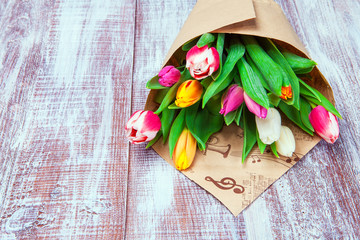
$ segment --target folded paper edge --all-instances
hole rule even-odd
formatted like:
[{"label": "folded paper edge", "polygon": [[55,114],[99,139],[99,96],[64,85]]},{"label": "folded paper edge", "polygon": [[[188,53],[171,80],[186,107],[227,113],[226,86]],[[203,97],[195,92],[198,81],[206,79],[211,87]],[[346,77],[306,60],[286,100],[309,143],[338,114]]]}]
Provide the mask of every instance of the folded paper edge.
[{"label": "folded paper edge", "polygon": [[[190,40],[207,32],[212,32],[225,26],[256,18],[253,2],[252,0],[228,0],[225,2],[222,0],[199,0],[194,7],[176,38],[170,48],[163,63],[166,64],[175,52],[185,43]],[[239,9],[238,11],[234,11],[234,9]],[[219,7],[221,7],[221,11],[219,11]],[[216,18],[211,16],[216,15]]]}]

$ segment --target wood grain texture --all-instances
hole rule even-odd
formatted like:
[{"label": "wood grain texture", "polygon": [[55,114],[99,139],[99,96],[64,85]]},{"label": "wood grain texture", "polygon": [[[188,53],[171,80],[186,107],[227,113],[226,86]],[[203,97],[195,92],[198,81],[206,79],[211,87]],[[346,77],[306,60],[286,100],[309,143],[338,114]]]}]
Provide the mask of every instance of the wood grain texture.
[{"label": "wood grain texture", "polygon": [[1,234],[5,238],[33,239],[37,238],[46,239],[50,238],[67,239],[71,237],[83,239],[96,238],[109,239],[122,237],[125,227],[128,154],[128,143],[122,136],[123,127],[131,107],[131,86],[127,81],[132,77],[135,7],[135,1],[112,1],[55,1],[51,2],[29,1],[10,1],[2,6],[1,27],[7,31],[2,32],[1,45],[3,55],[2,62],[1,94],[2,98],[1,127]]},{"label": "wood grain texture", "polygon": [[34,1],[9,0],[0,2],[0,223],[0,239],[305,239],[360,239],[360,143],[356,140],[359,135],[360,85],[360,2],[356,0],[339,1],[335,0],[278,0],[290,22],[333,89],[337,108],[345,118],[339,121],[341,136],[334,145],[320,143],[236,218],[211,195],[170,166],[153,151],[142,145],[129,145],[124,135],[123,127],[131,113],[144,107],[148,91],[145,87],[145,82],[157,73],[171,44],[197,0],[126,0]]}]

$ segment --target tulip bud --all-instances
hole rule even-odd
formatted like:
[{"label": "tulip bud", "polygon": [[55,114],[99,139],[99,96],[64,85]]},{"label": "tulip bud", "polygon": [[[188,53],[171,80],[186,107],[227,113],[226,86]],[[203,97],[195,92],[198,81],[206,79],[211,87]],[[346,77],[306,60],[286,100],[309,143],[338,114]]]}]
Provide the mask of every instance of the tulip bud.
[{"label": "tulip bud", "polygon": [[156,134],[160,130],[161,126],[161,122],[159,116],[150,111],[146,111],[140,110],[134,113],[130,118],[127,123],[125,127],[126,135],[130,142],[134,144],[138,144],[146,141],[150,141],[155,138]]},{"label": "tulip bud", "polygon": [[294,151],[295,151],[295,140],[294,136],[292,132],[289,128],[285,126],[281,126],[280,133],[280,137],[275,143],[277,152],[282,155],[287,157],[291,157],[292,156]]},{"label": "tulip bud", "polygon": [[214,47],[208,48],[207,44],[199,49],[195,44],[195,46],[191,48],[188,52],[186,56],[186,68],[188,68],[190,73],[193,78],[198,80],[203,79],[209,76],[219,68],[220,61],[219,58],[219,54],[215,48]]},{"label": "tulip bud", "polygon": [[196,153],[196,148],[197,144],[196,140],[187,128],[185,128],[181,134],[175,146],[173,154],[173,160],[176,168],[181,171],[187,169],[192,163]]},{"label": "tulip bud", "polygon": [[159,75],[159,80],[158,80],[161,85],[166,87],[170,87],[176,83],[177,82],[178,82],[181,76],[181,75],[180,71],[173,66],[166,66],[159,72],[158,77]]},{"label": "tulip bud", "polygon": [[203,89],[203,88],[200,82],[196,80],[188,80],[186,81],[180,85],[177,91],[175,103],[176,105],[177,106],[182,108],[190,106],[199,101],[202,95]]},{"label": "tulip bud", "polygon": [[339,135],[339,128],[337,119],[335,115],[327,111],[323,106],[319,105],[312,110],[309,115],[309,120],[315,131],[315,132],[327,142],[329,143],[333,143],[338,139]]},{"label": "tulip bud", "polygon": [[230,86],[229,86],[228,90],[224,93],[222,97],[221,102],[222,107],[220,111],[220,114],[226,115],[230,112],[235,110],[243,103],[244,99],[244,91],[242,88],[235,84],[234,84]]},{"label": "tulip bud", "polygon": [[285,87],[283,86],[281,89],[281,96],[278,96],[281,98],[285,100],[292,98],[292,89],[290,84],[289,86]]},{"label": "tulip bud", "polygon": [[263,143],[267,144],[271,144],[276,141],[280,138],[281,118],[280,113],[274,108],[269,108],[267,112],[267,114],[266,118],[259,118],[257,115],[255,118],[257,128],[259,135],[259,137]]},{"label": "tulip bud", "polygon": [[257,117],[262,118],[266,118],[267,114],[267,109],[263,107],[254,101],[244,92],[244,99],[247,107],[249,111],[256,115]]}]

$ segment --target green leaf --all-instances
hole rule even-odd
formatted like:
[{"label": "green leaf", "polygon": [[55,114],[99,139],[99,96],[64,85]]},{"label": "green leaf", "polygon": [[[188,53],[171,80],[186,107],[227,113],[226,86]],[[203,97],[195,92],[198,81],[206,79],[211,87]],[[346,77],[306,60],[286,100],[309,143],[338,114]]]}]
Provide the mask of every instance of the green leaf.
[{"label": "green leaf", "polygon": [[281,100],[281,98],[280,98],[271,92],[267,94],[267,95],[269,99],[269,103],[274,106],[277,107],[279,104]]},{"label": "green leaf", "polygon": [[258,43],[254,37],[246,35],[242,35],[241,38],[245,45],[247,52],[251,58],[262,74],[264,78],[272,92],[278,96],[281,96],[281,89],[283,81],[283,76],[281,72],[281,68],[264,50]]},{"label": "green leaf", "polygon": [[318,64],[314,61],[310,59],[301,57],[293,53],[286,51],[281,51],[283,55],[293,70],[296,74],[305,74],[311,72],[315,65],[317,65]]},{"label": "green leaf", "polygon": [[161,103],[166,95],[170,88],[165,88],[167,89],[162,89],[156,90],[156,94],[154,100],[156,103],[161,104]]},{"label": "green leaf", "polygon": [[[305,88],[308,90],[312,89],[312,94],[313,92],[320,98],[320,102],[319,99],[315,98],[315,95],[310,94],[310,91],[307,91],[307,94],[304,94],[303,97],[310,102],[310,104],[320,105],[322,106],[328,111],[339,117],[341,120],[342,118],[342,117],[340,113],[339,113],[331,102],[317,90],[308,86]],[[306,82],[301,84],[305,84],[306,86]]]},{"label": "green leaf", "polygon": [[312,109],[311,106],[305,99],[301,98],[300,99],[300,114],[302,122],[307,128],[313,132],[314,131],[313,127],[310,122],[309,117],[309,115]]},{"label": "green leaf", "polygon": [[[176,109],[180,109],[182,108],[178,106],[174,103],[173,103],[167,107],[169,108],[167,109],[173,109],[171,110]],[[166,109],[165,107],[164,111]]]},{"label": "green leaf", "polygon": [[241,118],[244,105],[245,104],[241,104],[241,106],[237,109],[235,119],[235,123],[238,125],[236,126],[240,126],[240,122]]},{"label": "green leaf", "polygon": [[235,110],[230,112],[224,116],[225,123],[228,127],[235,119],[237,111]]},{"label": "green leaf", "polygon": [[175,118],[176,110],[167,109],[167,108],[163,110],[161,117],[161,130],[163,134],[163,143],[165,143],[168,137],[170,130],[171,127],[174,119]]},{"label": "green leaf", "polygon": [[162,135],[162,131],[160,129],[157,134],[154,139],[153,139],[149,142],[148,143],[146,147],[146,149],[147,149],[153,145],[153,144],[157,142]]},{"label": "green leaf", "polygon": [[218,33],[217,41],[216,45],[216,49],[219,55],[219,67],[217,71],[213,74],[211,75],[214,80],[218,80],[217,79],[220,75],[222,71],[222,65],[224,58],[223,59],[223,54],[225,39],[225,34],[223,33]]},{"label": "green leaf", "polygon": [[233,81],[235,73],[236,73],[236,69],[234,69],[226,78],[221,81],[213,81],[206,90],[204,96],[203,94],[202,108],[204,108],[206,104],[210,99],[211,98],[229,86],[232,81]]},{"label": "green leaf", "polygon": [[156,76],[152,78],[152,79],[147,82],[146,87],[146,88],[151,89],[165,89],[169,87],[162,86],[159,82],[158,79],[159,81],[159,77],[157,74]]},{"label": "green leaf", "polygon": [[248,63],[256,74],[260,80],[262,85],[266,90],[271,91],[271,90],[267,82],[265,81],[264,77],[260,71],[251,58],[247,53],[246,55],[246,59]]},{"label": "green leaf", "polygon": [[239,71],[243,86],[244,90],[249,97],[254,101],[267,109],[269,108],[269,100],[265,90],[259,78],[256,73],[252,70],[251,66],[248,64],[244,58],[242,58],[237,62],[237,66]]},{"label": "green leaf", "polygon": [[319,101],[321,102],[321,98],[320,97],[317,93],[314,88],[313,88],[307,84],[302,80],[299,77],[298,79],[300,83],[300,94],[306,96],[310,97],[315,98]]},{"label": "green leaf", "polygon": [[207,108],[199,110],[199,105],[198,103],[186,109],[186,124],[189,130],[194,137],[197,141],[199,145],[200,150],[205,150],[206,146],[206,143],[211,135],[221,130],[223,126],[224,121],[222,115],[214,115],[209,112]]},{"label": "green leaf", "polygon": [[263,154],[267,145],[261,141],[260,137],[259,136],[258,130],[256,128],[256,137],[258,146],[261,154]]},{"label": "green leaf", "polygon": [[300,110],[300,89],[299,82],[298,78],[294,72],[286,59],[271,40],[270,39],[262,38],[262,42],[264,46],[266,51],[273,60],[280,65],[280,66],[283,70],[285,75],[283,78],[283,82],[282,86],[288,86],[287,80],[290,83],[292,91],[292,98],[288,100],[285,101],[287,104],[292,105],[298,110]]},{"label": "green leaf", "polygon": [[270,145],[270,146],[273,153],[277,158],[280,158],[277,152],[277,150],[275,142]]},{"label": "green leaf", "polygon": [[245,52],[245,48],[244,46],[237,37],[233,36],[230,40],[230,45],[228,55],[223,66],[222,71],[220,75],[216,80],[217,81],[224,81],[234,68],[235,65],[239,59],[243,56]]},{"label": "green leaf", "polygon": [[218,93],[218,94],[214,96],[210,99],[206,105],[206,107],[210,112],[210,113],[214,115],[218,115],[221,113],[219,113],[221,109],[221,103],[222,93]]},{"label": "green leaf", "polygon": [[295,74],[299,75],[303,74],[307,74],[311,72],[312,71],[314,67],[308,67],[310,68],[306,68],[298,70],[294,70]]},{"label": "green leaf", "polygon": [[244,129],[243,127],[244,132],[244,136],[243,141],[244,141],[243,145],[242,160],[243,164],[245,160],[248,155],[255,144],[257,140],[256,135],[256,130],[255,115],[251,113],[245,108],[243,111],[243,119]]},{"label": "green leaf", "polygon": [[240,77],[239,72],[237,71],[234,77],[234,82],[241,87],[242,87],[242,85]]},{"label": "green leaf", "polygon": [[197,43],[197,47],[200,48],[211,43],[215,41],[216,37],[213,34],[209,33],[204,33],[200,38]]},{"label": "green leaf", "polygon": [[194,46],[195,46],[198,41],[199,37],[197,37],[195,38],[190,40],[183,45],[182,48],[183,51],[188,51]]},{"label": "green leaf", "polygon": [[182,109],[178,115],[175,119],[172,125],[169,135],[169,144],[170,158],[172,159],[173,152],[177,142],[185,126],[185,109]]},{"label": "green leaf", "polygon": [[305,126],[301,120],[300,111],[299,111],[292,106],[290,105],[285,104],[282,100],[278,106],[282,112],[292,121],[302,129],[306,132],[312,136],[313,136],[313,131]]},{"label": "green leaf", "polygon": [[213,79],[210,77],[208,77],[204,79],[201,81],[202,86],[206,89],[207,89],[209,85],[213,82]]}]

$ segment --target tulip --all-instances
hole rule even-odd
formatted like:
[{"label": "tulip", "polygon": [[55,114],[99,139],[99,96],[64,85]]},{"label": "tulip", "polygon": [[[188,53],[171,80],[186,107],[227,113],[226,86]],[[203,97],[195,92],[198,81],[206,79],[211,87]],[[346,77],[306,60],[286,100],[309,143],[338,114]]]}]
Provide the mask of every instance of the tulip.
[{"label": "tulip", "polygon": [[258,104],[254,101],[245,93],[244,94],[244,99],[247,107],[249,111],[256,115],[257,117],[262,118],[266,118],[267,114],[267,109]]},{"label": "tulip", "polygon": [[195,139],[188,129],[186,127],[182,132],[175,146],[173,154],[173,160],[176,168],[181,171],[187,169],[192,163],[194,159],[196,153],[196,149],[197,143]]},{"label": "tulip", "polygon": [[186,81],[180,85],[177,91],[175,103],[176,105],[177,106],[182,108],[190,106],[199,101],[202,95],[203,89],[203,88],[200,82],[196,80],[188,80]]},{"label": "tulip", "polygon": [[134,144],[138,144],[146,141],[150,141],[155,138],[156,134],[160,130],[161,126],[161,122],[159,116],[150,111],[146,111],[140,110],[134,113],[130,118],[127,123],[125,127],[126,135],[130,142]]},{"label": "tulip", "polygon": [[294,136],[292,132],[289,128],[285,126],[281,126],[280,134],[280,138],[275,142],[277,152],[282,155],[287,157],[291,157],[292,156],[294,151],[295,151],[295,140]]},{"label": "tulip", "polygon": [[289,86],[285,87],[284,85],[281,89],[281,94],[280,98],[284,99],[285,100],[292,98],[292,89],[290,84]]},{"label": "tulip", "polygon": [[280,113],[274,108],[269,108],[267,114],[266,118],[260,118],[256,115],[255,120],[256,124],[259,135],[259,137],[263,143],[267,144],[271,144],[276,141],[280,138],[281,118]]},{"label": "tulip", "polygon": [[158,77],[159,75],[159,80],[158,80],[161,85],[166,87],[170,87],[176,83],[177,82],[178,82],[181,76],[181,75],[180,71],[173,66],[166,66],[159,72]]},{"label": "tulip", "polygon": [[199,49],[195,44],[195,46],[191,48],[188,52],[186,56],[186,68],[190,70],[189,71],[191,75],[194,79],[200,80],[205,78],[209,76],[219,68],[220,61],[219,58],[219,54],[215,48],[214,47],[208,48],[207,44]]},{"label": "tulip", "polygon": [[230,86],[229,86],[228,90],[223,94],[221,102],[222,106],[221,111],[220,109],[220,114],[226,115],[230,112],[235,110],[243,103],[244,99],[244,91],[242,88],[235,84],[234,84]]},{"label": "tulip", "polygon": [[319,105],[312,110],[309,115],[309,120],[315,131],[315,132],[327,142],[329,143],[333,143],[338,139],[339,135],[339,128],[337,119],[335,115],[327,111],[324,107]]}]

